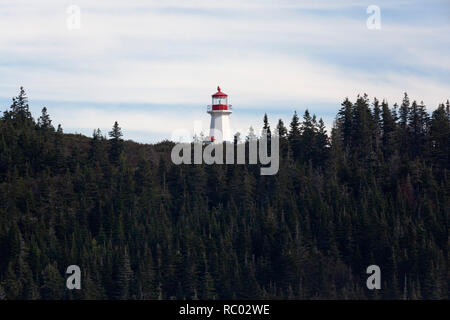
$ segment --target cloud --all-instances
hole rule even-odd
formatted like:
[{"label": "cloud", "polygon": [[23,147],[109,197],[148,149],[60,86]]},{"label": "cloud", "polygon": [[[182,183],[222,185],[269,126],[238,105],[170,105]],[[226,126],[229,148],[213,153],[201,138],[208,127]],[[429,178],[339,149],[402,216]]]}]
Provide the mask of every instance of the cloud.
[{"label": "cloud", "polygon": [[[431,108],[449,98],[450,86],[448,51],[450,47],[450,25],[441,23],[422,25],[419,18],[412,23],[407,18],[423,7],[416,1],[379,1],[382,12],[382,30],[374,31],[366,29],[366,3],[359,1],[254,1],[250,0],[212,1],[94,1],[79,0],[74,2],[81,8],[81,29],[69,31],[66,27],[66,7],[73,3],[45,0],[36,3],[22,0],[3,0],[0,6],[0,78],[0,97],[8,98],[16,94],[17,86],[24,85],[32,99],[57,102],[68,101],[74,102],[58,116],[64,127],[78,128],[101,127],[102,120],[124,117],[124,125],[139,131],[167,134],[168,128],[160,123],[178,124],[180,115],[175,106],[198,106],[200,114],[207,119],[203,109],[218,83],[222,85],[239,112],[248,111],[242,118],[248,125],[261,117],[261,109],[267,108],[274,114],[286,115],[295,108],[303,109],[311,105],[315,106],[328,117],[333,104],[337,106],[345,96],[353,97],[362,92],[396,102],[405,90],[414,98],[424,101]],[[119,108],[108,110],[108,103],[165,105],[166,109],[133,110],[133,116]],[[433,4],[445,13],[446,5],[438,0]],[[428,14],[435,16],[439,14],[437,9]],[[144,125],[144,123],[155,121],[151,126]],[[102,108],[96,108],[94,104],[102,104]],[[83,116],[76,116],[83,110]]]}]

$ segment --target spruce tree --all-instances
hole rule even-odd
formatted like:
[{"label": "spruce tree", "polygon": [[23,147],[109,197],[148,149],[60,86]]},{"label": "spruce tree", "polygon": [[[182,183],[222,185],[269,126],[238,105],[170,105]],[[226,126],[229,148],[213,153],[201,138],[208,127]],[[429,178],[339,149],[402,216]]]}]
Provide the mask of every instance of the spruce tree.
[{"label": "spruce tree", "polygon": [[265,112],[263,120],[263,130],[267,130],[266,131],[268,138],[270,138],[271,134],[270,126],[268,120],[267,114]]},{"label": "spruce tree", "polygon": [[119,126],[117,121],[116,121],[113,126],[112,130],[109,132],[110,142],[110,152],[109,150],[110,157],[110,161],[115,164],[119,164],[119,160],[124,148],[123,143],[122,137],[123,135],[120,127]]},{"label": "spruce tree", "polygon": [[38,125],[41,129],[46,130],[54,130],[54,129],[51,123],[52,122],[48,113],[47,114],[47,109],[45,106],[42,110],[42,113],[38,120]]},{"label": "spruce tree", "polygon": [[295,110],[294,114],[290,123],[290,128],[288,136],[289,143],[290,147],[290,151],[292,152],[292,155],[295,160],[299,160],[301,156],[301,132],[299,119]]}]

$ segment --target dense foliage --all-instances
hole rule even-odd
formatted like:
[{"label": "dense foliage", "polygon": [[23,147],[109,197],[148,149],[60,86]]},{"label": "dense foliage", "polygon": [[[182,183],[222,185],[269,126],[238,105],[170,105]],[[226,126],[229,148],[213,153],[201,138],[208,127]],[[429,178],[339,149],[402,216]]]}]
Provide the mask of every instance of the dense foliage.
[{"label": "dense foliage", "polygon": [[[116,122],[108,139],[97,129],[91,139],[81,135],[64,134],[60,126],[55,130],[45,108],[36,122],[30,113],[25,93],[23,89],[0,120],[0,299],[307,299],[317,298],[376,299],[449,299],[449,178],[450,104],[440,105],[430,116],[422,103],[410,102],[406,93],[401,106],[388,107],[387,102],[369,101],[366,95],[358,96],[356,102],[344,100],[329,138],[323,123],[306,111],[302,120],[295,113],[287,129],[281,119],[272,134],[280,133],[280,170],[275,176],[261,176],[258,165],[174,165],[170,160],[171,142],[145,145],[123,140],[120,126]],[[82,269],[82,290],[69,290],[65,288],[66,268],[74,263]],[[366,268],[373,263],[381,267],[382,290],[369,291],[366,287]],[[271,128],[266,116],[263,127]]]}]

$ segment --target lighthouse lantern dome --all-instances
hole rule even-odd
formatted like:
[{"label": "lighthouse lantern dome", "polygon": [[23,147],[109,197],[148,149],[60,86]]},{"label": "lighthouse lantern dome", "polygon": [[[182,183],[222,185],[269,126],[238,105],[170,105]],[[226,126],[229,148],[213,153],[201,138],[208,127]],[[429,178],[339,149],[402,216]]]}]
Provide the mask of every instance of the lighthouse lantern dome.
[{"label": "lighthouse lantern dome", "polygon": [[227,105],[227,99],[228,95],[222,92],[221,93],[221,89],[218,85],[217,90],[219,91],[212,95],[212,105]]}]

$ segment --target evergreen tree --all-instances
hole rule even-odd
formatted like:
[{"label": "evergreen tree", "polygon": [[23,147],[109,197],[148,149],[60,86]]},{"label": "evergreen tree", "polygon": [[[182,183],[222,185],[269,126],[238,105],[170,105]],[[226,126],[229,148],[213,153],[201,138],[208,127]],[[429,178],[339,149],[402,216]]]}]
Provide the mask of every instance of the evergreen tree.
[{"label": "evergreen tree", "polygon": [[276,131],[279,136],[280,142],[280,153],[281,157],[286,158],[288,153],[288,133],[287,128],[286,128],[282,119],[279,119],[277,126]]},{"label": "evergreen tree", "polygon": [[420,155],[423,155],[426,150],[427,146],[427,134],[429,123],[428,115],[425,107],[422,101],[420,105],[415,101],[414,101],[411,106],[410,112],[408,118],[410,131],[411,147],[411,153],[413,158],[414,158]]},{"label": "evergreen tree", "polygon": [[277,130],[278,134],[279,135],[281,139],[287,139],[287,128],[286,128],[282,119],[279,119],[277,126]]},{"label": "evergreen tree", "polygon": [[396,124],[393,116],[390,109],[389,110],[388,103],[383,99],[382,106],[382,141],[383,151],[385,158],[391,157],[396,147],[395,142],[395,136]]},{"label": "evergreen tree", "polygon": [[42,113],[38,120],[38,125],[41,129],[48,130],[54,130],[53,126],[51,124],[52,121],[51,121],[50,117],[47,112],[47,108],[45,106],[42,110]]},{"label": "evergreen tree", "polygon": [[399,146],[400,152],[407,157],[410,145],[410,138],[408,124],[408,119],[410,112],[410,102],[407,93],[404,93],[404,97],[401,105],[399,111],[399,119],[398,136]]},{"label": "evergreen tree", "polygon": [[29,112],[28,98],[23,87],[20,87],[20,91],[17,97],[13,98],[13,102],[10,108],[10,111],[6,111],[4,114],[5,119],[11,119],[15,125],[19,125],[28,126],[32,123],[32,117],[30,111]]},{"label": "evergreen tree", "polygon": [[379,103],[378,99],[374,98],[373,107],[372,117],[373,119],[373,133],[374,151],[378,153],[381,147],[382,129],[382,110]]},{"label": "evergreen tree", "polygon": [[343,107],[339,110],[338,115],[339,126],[341,127],[343,143],[344,147],[348,149],[350,147],[351,141],[353,122],[353,105],[349,100],[347,97],[341,105]]},{"label": "evergreen tree", "polygon": [[315,129],[316,135],[315,135],[313,159],[317,166],[324,166],[329,158],[329,149],[330,145],[329,144],[328,137],[325,125],[321,117]]},{"label": "evergreen tree", "polygon": [[113,126],[112,130],[109,132],[110,142],[110,149],[109,153],[110,157],[110,161],[115,164],[118,164],[120,157],[122,154],[124,146],[123,147],[123,142],[122,137],[123,135],[120,127],[119,126],[117,121],[116,121]]},{"label": "evergreen tree", "polygon": [[[441,168],[449,168],[450,158],[450,118],[449,113],[445,108],[442,103],[432,114],[431,123],[430,133],[431,147],[432,147],[431,151],[433,159]],[[447,102],[447,110],[449,109]]]},{"label": "evergreen tree", "polygon": [[263,122],[263,130],[267,130],[266,131],[268,138],[269,139],[270,139],[271,133],[270,126],[268,120],[267,114],[265,112]]},{"label": "evergreen tree", "polygon": [[300,123],[296,111],[294,111],[294,114],[291,121],[290,126],[288,137],[290,149],[295,160],[296,159],[300,159],[301,155],[301,140],[300,142],[301,134]]}]

